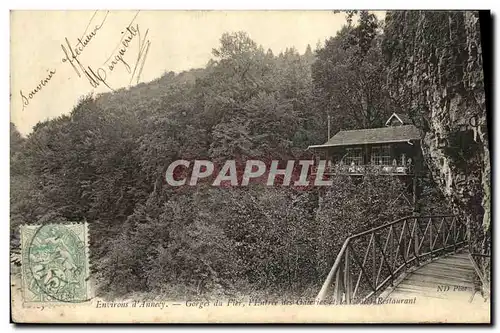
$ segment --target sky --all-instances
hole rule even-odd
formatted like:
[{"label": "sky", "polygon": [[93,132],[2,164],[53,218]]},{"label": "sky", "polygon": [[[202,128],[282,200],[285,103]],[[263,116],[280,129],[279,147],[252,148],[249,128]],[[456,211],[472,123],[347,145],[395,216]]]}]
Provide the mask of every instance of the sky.
[{"label": "sky", "polygon": [[[92,92],[99,93],[110,91],[158,78],[166,71],[179,72],[193,68],[204,67],[212,56],[211,51],[219,45],[219,39],[224,32],[246,31],[256,43],[272,50],[274,54],[293,46],[302,54],[309,43],[314,50],[317,43],[335,35],[345,22],[345,14],[328,11],[112,11],[11,11],[11,75],[10,79],[11,119],[22,134],[27,135],[37,122],[69,113],[80,97]],[[376,12],[378,18],[384,18],[385,12]]]}]

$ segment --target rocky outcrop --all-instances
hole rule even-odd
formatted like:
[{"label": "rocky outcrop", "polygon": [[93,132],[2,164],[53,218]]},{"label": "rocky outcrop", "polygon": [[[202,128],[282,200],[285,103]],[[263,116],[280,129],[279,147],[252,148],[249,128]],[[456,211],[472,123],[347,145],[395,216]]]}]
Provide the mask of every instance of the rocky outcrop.
[{"label": "rocky outcrop", "polygon": [[491,216],[491,182],[490,159],[484,86],[483,65],[478,13],[474,12],[392,12],[387,14],[384,49],[390,70],[389,81],[393,96],[425,134],[422,147],[426,162],[435,180],[445,195],[451,201],[456,212],[467,220],[476,237],[484,236],[490,230]]},{"label": "rocky outcrop", "polygon": [[476,101],[477,106],[474,117],[469,124],[473,131],[474,135],[474,140],[479,143],[481,147],[478,152],[480,156],[482,166],[481,171],[481,181],[483,192],[482,204],[484,209],[483,224],[482,222],[483,230],[486,234],[490,230],[491,218],[491,172],[490,159],[489,140],[487,128],[487,117],[485,101],[482,49],[480,41],[480,30],[478,16],[471,12],[465,12],[465,20],[467,41],[468,59],[467,70],[464,77],[466,86],[471,93],[471,97]]}]

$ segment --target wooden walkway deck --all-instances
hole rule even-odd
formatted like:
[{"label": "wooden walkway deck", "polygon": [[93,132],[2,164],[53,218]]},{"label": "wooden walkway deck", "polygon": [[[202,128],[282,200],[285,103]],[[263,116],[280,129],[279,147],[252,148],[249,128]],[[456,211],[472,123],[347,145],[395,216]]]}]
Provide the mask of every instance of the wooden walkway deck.
[{"label": "wooden walkway deck", "polygon": [[468,302],[477,301],[473,298],[481,298],[480,294],[475,294],[474,280],[475,276],[474,269],[467,252],[462,252],[438,258],[428,263],[418,267],[404,275],[380,296],[384,298],[401,299],[411,299],[416,298],[419,303],[427,301],[432,302],[441,301]]}]

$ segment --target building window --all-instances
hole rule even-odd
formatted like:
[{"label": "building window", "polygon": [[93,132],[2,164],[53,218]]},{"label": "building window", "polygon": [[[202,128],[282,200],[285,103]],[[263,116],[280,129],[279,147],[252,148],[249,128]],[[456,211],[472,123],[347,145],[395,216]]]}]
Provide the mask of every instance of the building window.
[{"label": "building window", "polygon": [[371,164],[376,165],[390,165],[392,164],[391,157],[391,152],[390,145],[385,145],[383,146],[378,146],[372,147],[371,158]]},{"label": "building window", "polygon": [[346,151],[347,153],[344,159],[344,163],[347,165],[363,165],[363,161],[362,148],[347,148]]}]

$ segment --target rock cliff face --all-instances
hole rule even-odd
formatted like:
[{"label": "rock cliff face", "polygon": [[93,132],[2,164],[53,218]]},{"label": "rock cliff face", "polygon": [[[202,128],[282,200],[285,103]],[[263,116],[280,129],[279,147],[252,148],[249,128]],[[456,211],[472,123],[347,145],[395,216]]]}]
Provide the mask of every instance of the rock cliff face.
[{"label": "rock cliff face", "polygon": [[401,107],[425,133],[422,148],[427,164],[435,180],[443,192],[452,203],[457,213],[464,217],[479,236],[489,233],[491,219],[490,207],[491,189],[490,160],[485,99],[482,52],[478,12],[411,12],[391,12],[387,14],[384,47],[387,62],[390,67],[389,83],[393,96]]}]

